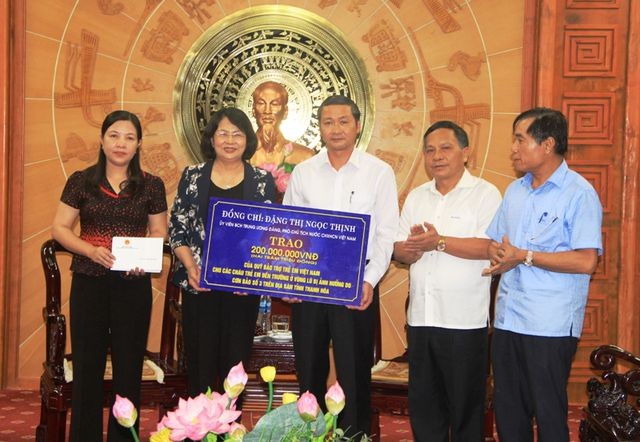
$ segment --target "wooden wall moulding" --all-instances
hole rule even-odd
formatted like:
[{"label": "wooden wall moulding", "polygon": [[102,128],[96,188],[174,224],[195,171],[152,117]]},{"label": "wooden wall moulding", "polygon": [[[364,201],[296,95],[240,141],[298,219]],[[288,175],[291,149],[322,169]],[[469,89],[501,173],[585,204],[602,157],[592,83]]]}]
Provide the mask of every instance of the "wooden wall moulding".
[{"label": "wooden wall moulding", "polygon": [[567,0],[567,9],[616,9],[620,8],[620,3],[624,0],[602,0],[598,1],[590,0]]},{"label": "wooden wall moulding", "polygon": [[614,77],[617,71],[615,50],[616,26],[589,25],[566,25],[564,29],[564,75],[568,77],[583,77],[587,76],[598,77]]},{"label": "wooden wall moulding", "polygon": [[594,188],[597,192],[600,198],[604,213],[611,213],[612,207],[612,196],[613,183],[612,179],[613,175],[611,164],[599,164],[594,161],[586,160],[568,160],[568,163],[572,169],[581,174]]},{"label": "wooden wall moulding", "polygon": [[614,120],[614,112],[616,108],[616,98],[614,93],[602,92],[565,92],[562,98],[562,110],[567,118],[569,127],[569,145],[612,145],[614,132],[612,126]]},{"label": "wooden wall moulding", "polygon": [[605,324],[607,324],[609,308],[607,296],[593,293],[590,293],[585,313],[584,323],[580,340],[580,347],[596,345],[602,342],[609,342],[609,336],[608,329]]}]

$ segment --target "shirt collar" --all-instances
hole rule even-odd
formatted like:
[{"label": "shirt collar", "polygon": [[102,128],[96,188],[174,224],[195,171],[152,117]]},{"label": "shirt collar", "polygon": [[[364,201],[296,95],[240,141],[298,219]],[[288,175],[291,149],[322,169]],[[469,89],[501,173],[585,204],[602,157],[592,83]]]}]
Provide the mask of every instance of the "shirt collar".
[{"label": "shirt collar", "polygon": [[[360,167],[362,159],[362,153],[359,149],[355,148],[354,149],[349,159],[345,165],[346,166],[350,165],[356,168]],[[327,151],[325,150],[317,155],[322,155],[320,158],[320,164],[324,167],[333,168],[329,160]]]},{"label": "shirt collar", "polygon": [[[449,193],[455,191],[456,189],[469,188],[473,187],[475,182],[475,177],[465,168],[463,174],[458,182],[454,187]],[[433,179],[427,183],[427,190],[440,195],[436,187],[436,181],[437,180]]]},{"label": "shirt collar", "polygon": [[[557,187],[562,187],[567,175],[569,169],[565,159],[561,163],[549,178],[540,187],[544,186],[548,183]],[[522,178],[522,184],[527,186],[529,188],[533,187],[532,186],[533,175],[529,172]]]}]

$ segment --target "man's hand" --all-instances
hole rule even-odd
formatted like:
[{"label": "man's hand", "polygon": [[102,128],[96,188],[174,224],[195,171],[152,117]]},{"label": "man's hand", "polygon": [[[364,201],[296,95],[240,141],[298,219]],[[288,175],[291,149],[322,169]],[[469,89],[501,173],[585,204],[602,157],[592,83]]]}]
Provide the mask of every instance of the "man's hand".
[{"label": "man's hand", "polygon": [[348,309],[355,310],[363,311],[367,309],[373,300],[373,288],[371,284],[365,281],[364,281],[363,285],[361,302],[360,306],[347,306]]},{"label": "man's hand", "polygon": [[488,251],[491,265],[488,269],[483,270],[482,274],[485,275],[502,274],[512,269],[522,262],[526,253],[525,251],[510,244],[508,237],[504,234],[502,244],[492,240],[488,247]]},{"label": "man's hand", "polygon": [[408,249],[423,252],[435,250],[440,236],[435,227],[431,224],[424,222],[423,225],[418,224],[411,227],[409,236],[405,242]]},{"label": "man's hand", "polygon": [[300,303],[303,301],[297,298],[283,297],[284,298],[279,298],[286,302],[290,304],[295,303]]},{"label": "man's hand", "polygon": [[396,260],[401,262],[405,264],[412,264],[419,260],[422,256],[424,252],[417,250],[416,244],[407,245],[407,241],[398,241],[394,243],[394,251],[393,255]]}]

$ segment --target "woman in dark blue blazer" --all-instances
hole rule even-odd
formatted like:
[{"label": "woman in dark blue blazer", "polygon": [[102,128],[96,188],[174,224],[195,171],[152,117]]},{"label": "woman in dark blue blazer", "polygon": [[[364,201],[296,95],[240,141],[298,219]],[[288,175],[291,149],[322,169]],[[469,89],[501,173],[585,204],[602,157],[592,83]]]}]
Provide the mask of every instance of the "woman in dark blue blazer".
[{"label": "woman in dark blue blazer", "polygon": [[182,315],[184,346],[186,352],[189,396],[194,397],[210,388],[219,392],[224,379],[231,367],[241,361],[246,367],[250,356],[258,310],[259,297],[203,289],[199,286],[205,226],[210,196],[261,202],[272,202],[275,198],[275,185],[270,173],[250,165],[248,161],[256,150],[257,140],[249,118],[241,110],[234,108],[223,108],[213,114],[203,133],[200,148],[207,162],[187,167],[183,172],[172,208],[169,225],[170,243],[179,261],[173,282],[182,288]]}]

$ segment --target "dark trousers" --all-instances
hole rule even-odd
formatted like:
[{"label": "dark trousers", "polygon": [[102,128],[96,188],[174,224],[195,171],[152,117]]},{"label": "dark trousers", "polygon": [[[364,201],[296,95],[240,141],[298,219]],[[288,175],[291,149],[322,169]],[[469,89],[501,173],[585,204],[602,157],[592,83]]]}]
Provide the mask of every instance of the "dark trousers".
[{"label": "dark trousers", "polygon": [[[182,291],[183,334],[187,368],[189,396],[194,397],[206,392],[209,387],[214,391],[221,392],[223,382],[231,368],[242,360],[245,370],[249,362],[258,312],[259,297],[251,295],[243,296],[221,291],[203,292],[195,294]],[[240,409],[241,397],[236,404]]]},{"label": "dark trousers", "polygon": [[547,337],[531,336],[495,329],[492,343],[492,357],[494,376],[494,406],[499,437],[501,442],[533,442],[533,421],[535,417],[539,442],[552,442],[569,441],[569,431],[567,423],[568,407],[567,386],[572,360],[577,348],[577,337]]},{"label": "dark trousers", "polygon": [[369,434],[371,422],[371,400],[370,393],[371,369],[373,361],[374,336],[376,324],[376,311],[380,307],[377,286],[374,290],[373,303],[364,311],[350,310],[343,306],[306,302],[292,304],[292,329],[298,379],[301,393],[308,390],[315,395],[320,405],[326,410],[324,398],[327,390],[327,379],[329,371],[329,343],[332,342],[337,379],[345,394],[346,404],[339,417],[338,425],[350,436],[360,433]]},{"label": "dark trousers", "polygon": [[408,326],[409,390],[408,394],[410,418],[414,439],[418,442],[430,441],[441,442],[453,441],[466,442],[479,442],[483,440],[487,369],[488,363],[488,328],[465,330],[458,330],[433,327],[414,327]]},{"label": "dark trousers", "polygon": [[[107,352],[110,346],[113,374],[113,393],[128,398],[139,410],[140,404],[140,388],[143,360],[149,328],[152,297],[150,276],[124,278],[120,272],[109,272],[106,276],[95,277],[74,273],[70,293],[70,319],[73,366],[72,409],[70,432],[70,441],[90,442],[103,440],[103,381]],[[108,441],[133,441],[129,429],[120,426],[110,411],[108,429]]]}]

